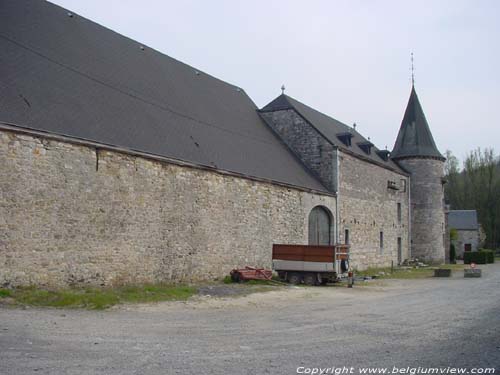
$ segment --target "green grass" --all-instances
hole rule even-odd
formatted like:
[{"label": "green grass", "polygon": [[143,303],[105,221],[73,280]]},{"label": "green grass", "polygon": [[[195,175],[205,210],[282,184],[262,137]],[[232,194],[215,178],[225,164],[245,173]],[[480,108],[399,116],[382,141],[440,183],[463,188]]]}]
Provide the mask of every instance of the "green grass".
[{"label": "green grass", "polygon": [[7,297],[11,297],[14,301],[13,305],[20,305],[39,306],[61,308],[73,308],[104,309],[120,303],[140,303],[179,300],[186,300],[197,292],[196,287],[186,286],[158,285],[140,285],[138,286],[127,286],[115,288],[77,288],[53,290],[41,289],[30,287],[18,288],[10,290],[6,289],[0,289],[0,298]]},{"label": "green grass", "polygon": [[[464,264],[444,264],[437,267],[425,267],[406,269],[395,267],[393,272],[391,273],[391,267],[381,268],[370,268],[366,270],[362,271],[355,271],[355,276],[376,276],[381,279],[417,279],[433,277],[435,268],[440,268],[456,270],[464,270]],[[379,275],[379,272],[384,272],[384,275]]]},{"label": "green grass", "polygon": [[0,298],[10,297],[11,295],[12,294],[10,290],[4,289],[0,289]]}]

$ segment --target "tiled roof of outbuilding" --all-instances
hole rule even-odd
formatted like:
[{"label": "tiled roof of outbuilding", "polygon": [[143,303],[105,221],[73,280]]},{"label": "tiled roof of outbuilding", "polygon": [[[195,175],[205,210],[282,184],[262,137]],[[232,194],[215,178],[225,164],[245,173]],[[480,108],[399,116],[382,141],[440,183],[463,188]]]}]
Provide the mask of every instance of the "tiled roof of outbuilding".
[{"label": "tiled roof of outbuilding", "polygon": [[455,229],[460,230],[478,230],[477,210],[451,210],[448,214],[448,226]]}]

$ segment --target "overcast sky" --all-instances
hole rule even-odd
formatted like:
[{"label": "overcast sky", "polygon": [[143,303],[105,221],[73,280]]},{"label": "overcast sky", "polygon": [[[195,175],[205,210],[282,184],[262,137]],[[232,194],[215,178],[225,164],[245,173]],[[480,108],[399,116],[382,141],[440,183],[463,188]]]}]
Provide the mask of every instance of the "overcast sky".
[{"label": "overcast sky", "polygon": [[280,85],[285,84],[287,94],[347,124],[357,123],[357,129],[379,147],[392,149],[411,90],[410,53],[415,55],[415,86],[439,150],[443,153],[448,149],[461,159],[472,149],[478,147],[491,147],[500,152],[500,67],[500,1],[421,1],[388,1],[364,0],[326,1],[220,0],[200,1],[120,0],[54,0],[55,3],[221,79],[243,88],[260,108],[280,94]]}]

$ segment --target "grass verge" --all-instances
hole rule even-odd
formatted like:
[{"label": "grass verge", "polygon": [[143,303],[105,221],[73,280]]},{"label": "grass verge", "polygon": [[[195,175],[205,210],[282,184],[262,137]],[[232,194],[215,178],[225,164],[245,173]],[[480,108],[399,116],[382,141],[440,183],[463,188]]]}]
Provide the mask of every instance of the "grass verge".
[{"label": "grass verge", "polygon": [[179,300],[186,300],[197,292],[197,288],[190,286],[154,285],[141,285],[139,286],[127,286],[115,288],[77,288],[53,290],[40,289],[33,287],[29,287],[10,289],[4,289],[0,288],[0,300],[9,298],[9,305],[26,306],[37,306],[61,308],[73,308],[104,309],[120,303],[140,303]]},{"label": "grass verge", "polygon": [[417,279],[433,277],[435,268],[441,268],[455,270],[464,270],[464,264],[444,264],[437,267],[431,267],[409,268],[408,269],[404,268],[395,267],[391,273],[391,267],[381,268],[370,268],[366,270],[362,271],[355,271],[355,276],[376,276],[381,279]]}]

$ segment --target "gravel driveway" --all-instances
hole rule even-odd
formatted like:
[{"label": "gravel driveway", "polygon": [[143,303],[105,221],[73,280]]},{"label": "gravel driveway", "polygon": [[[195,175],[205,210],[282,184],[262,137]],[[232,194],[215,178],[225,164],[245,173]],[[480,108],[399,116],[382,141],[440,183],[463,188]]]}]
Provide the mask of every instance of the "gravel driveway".
[{"label": "gravel driveway", "polygon": [[183,302],[122,306],[105,311],[0,308],[0,374],[190,374],[294,374],[308,367],[353,367],[356,374],[362,366],[394,368],[451,366],[456,367],[496,367],[496,374],[500,369],[500,264],[482,266],[484,276],[480,279],[464,279],[458,276],[450,279],[389,280],[351,289],[334,287],[288,288],[236,298],[218,298],[202,296]]}]

